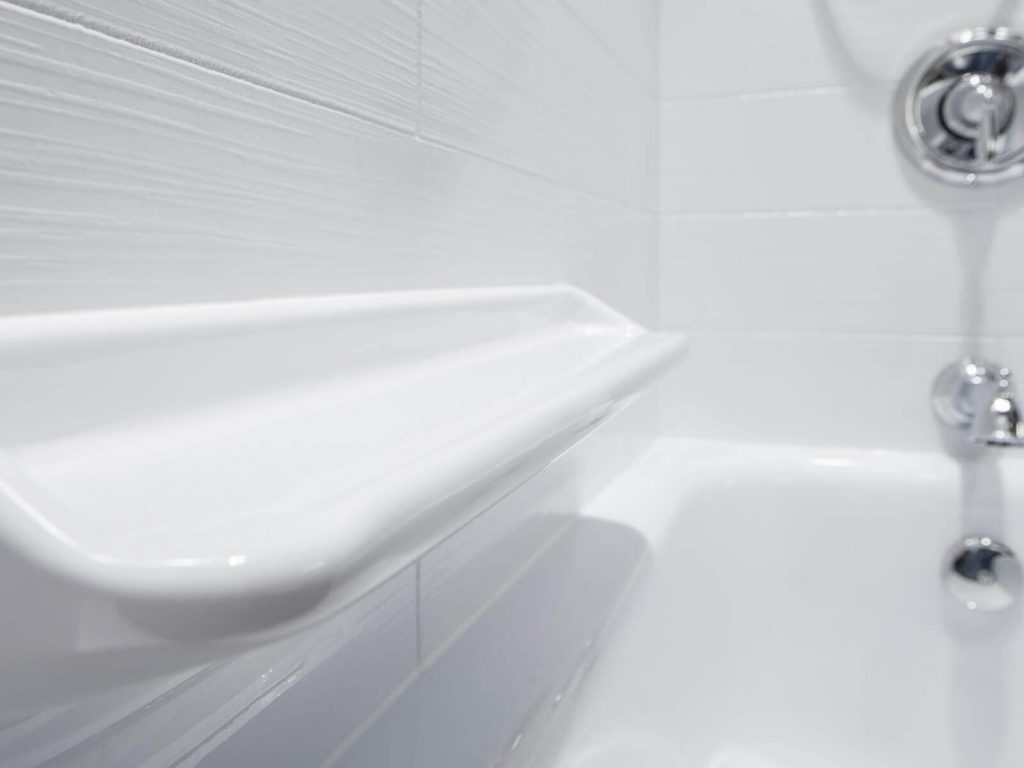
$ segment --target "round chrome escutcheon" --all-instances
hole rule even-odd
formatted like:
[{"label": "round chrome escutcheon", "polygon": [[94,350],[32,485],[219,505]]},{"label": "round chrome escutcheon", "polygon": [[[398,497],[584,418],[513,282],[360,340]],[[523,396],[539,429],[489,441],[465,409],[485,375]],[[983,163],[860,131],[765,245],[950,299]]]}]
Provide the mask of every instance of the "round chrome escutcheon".
[{"label": "round chrome escutcheon", "polygon": [[897,138],[904,153],[912,163],[931,176],[960,186],[973,186],[1001,182],[1024,175],[1024,38],[1004,28],[964,30],[921,58],[903,80],[897,93],[895,116]]}]

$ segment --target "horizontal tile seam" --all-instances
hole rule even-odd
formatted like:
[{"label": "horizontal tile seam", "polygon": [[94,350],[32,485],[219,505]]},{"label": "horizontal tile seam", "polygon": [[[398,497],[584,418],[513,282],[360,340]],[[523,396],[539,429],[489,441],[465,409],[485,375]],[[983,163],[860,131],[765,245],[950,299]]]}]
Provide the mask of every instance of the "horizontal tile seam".
[{"label": "horizontal tile seam", "polygon": [[420,135],[415,138],[420,143],[440,149],[454,152],[468,156],[520,174],[536,180],[548,183],[563,190],[577,193],[608,204],[616,206],[635,213],[657,216],[657,212],[649,208],[607,196],[602,194],[526,168],[518,165],[500,160],[484,153],[473,151],[459,145],[436,138]]},{"label": "horizontal tile seam", "polygon": [[317,768],[335,768],[346,753],[362,738],[368,734],[385,713],[398,703],[401,698],[415,685],[422,675],[422,669],[417,665],[401,682],[392,689],[374,709],[348,731],[341,742],[331,754]]},{"label": "horizontal tile seam", "polygon": [[531,570],[555,545],[569,534],[569,530],[577,520],[571,517],[562,522],[561,526],[524,559],[496,590],[488,594],[485,600],[462,619],[461,623],[421,662],[420,669],[422,672],[436,662],[472,629],[483,616],[507,595],[529,574]]},{"label": "horizontal tile seam", "polygon": [[759,91],[746,91],[720,92],[712,94],[695,94],[688,96],[666,96],[662,94],[661,102],[662,106],[683,106],[689,104],[704,104],[714,102],[750,102],[769,101],[778,99],[824,97],[853,93],[857,89],[844,85],[831,85],[827,86],[814,86],[787,88]]},{"label": "horizontal tile seam", "polygon": [[664,223],[681,222],[698,222],[791,219],[795,220],[849,218],[911,218],[931,215],[944,216],[957,212],[964,213],[992,210],[989,206],[982,203],[972,204],[964,203],[960,205],[925,207],[885,208],[841,208],[766,210],[731,212],[689,212],[663,211],[658,214],[659,220]]},{"label": "horizontal tile seam", "polygon": [[402,136],[414,137],[416,125],[406,126],[364,113],[348,106],[301,91],[177,48],[173,46],[132,33],[87,17],[53,8],[35,0],[0,0],[0,5],[45,18],[52,22],[87,31],[107,39],[193,68],[312,106],[324,109],[389,131]]},{"label": "horizontal tile seam", "polygon": [[[688,331],[684,328],[668,327],[664,329],[682,331],[690,340],[710,339],[735,340],[774,340],[799,340],[803,339],[821,341],[846,340],[853,341],[912,342],[924,342],[961,343],[968,338],[973,338],[971,334],[944,333],[940,334],[914,333],[851,332],[801,331]],[[1024,341],[1024,335],[1015,333],[1009,334],[987,334],[974,340],[983,343]]]}]

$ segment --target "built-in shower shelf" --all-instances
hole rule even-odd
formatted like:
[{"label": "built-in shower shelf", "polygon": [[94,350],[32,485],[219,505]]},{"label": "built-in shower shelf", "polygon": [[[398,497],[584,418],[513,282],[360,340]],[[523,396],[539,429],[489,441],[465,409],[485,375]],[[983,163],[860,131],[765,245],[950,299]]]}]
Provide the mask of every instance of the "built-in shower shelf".
[{"label": "built-in shower shelf", "polygon": [[[680,355],[684,344],[679,336],[648,332],[579,290],[567,286],[338,296],[23,316],[0,320],[0,544],[33,567],[135,606],[172,606],[159,615],[173,623],[176,609],[213,605],[225,616],[235,600],[260,611],[260,602],[289,596],[287,614],[328,594],[353,593],[403,566],[459,523],[465,510],[547,462],[616,409]],[[214,632],[243,630],[226,619]]]}]

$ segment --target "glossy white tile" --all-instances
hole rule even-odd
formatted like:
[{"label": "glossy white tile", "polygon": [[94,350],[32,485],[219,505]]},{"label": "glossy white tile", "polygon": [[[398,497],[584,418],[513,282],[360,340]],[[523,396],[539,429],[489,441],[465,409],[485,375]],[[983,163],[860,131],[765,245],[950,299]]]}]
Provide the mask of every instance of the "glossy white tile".
[{"label": "glossy white tile", "polygon": [[749,207],[746,183],[735,183],[735,172],[743,165],[750,127],[745,124],[746,116],[743,103],[735,99],[715,99],[692,102],[662,102],[661,114],[659,164],[659,208],[664,213],[703,211],[743,210]]},{"label": "glossy white tile", "polygon": [[743,60],[742,38],[739,33],[743,26],[744,8],[740,0],[662,0],[659,9],[659,71],[661,98],[666,101],[677,100],[698,96],[736,93],[742,88]]},{"label": "glossy white tile", "polygon": [[[936,373],[963,352],[959,339],[934,337],[745,334],[695,334],[692,339],[692,353],[685,367],[667,377],[662,386],[665,420],[670,433],[700,438],[811,444],[936,450],[939,436],[928,396]],[[758,394],[755,403],[751,398],[752,387]]]},{"label": "glossy white tile", "polygon": [[953,0],[912,0],[895,4],[872,0],[833,0],[829,2],[794,2],[767,4],[751,0],[744,0],[744,92],[755,92],[827,86],[845,86],[860,92],[861,97],[879,104],[887,102],[892,86],[921,51],[959,29],[989,25],[1019,25],[1024,16],[1017,4],[988,0],[967,4]]},{"label": "glossy white tile", "polygon": [[896,4],[873,0],[797,0],[781,3],[765,3],[758,0],[698,0],[694,2],[662,2],[660,28],[662,99],[680,100],[709,95],[763,94],[769,92],[841,86],[857,91],[860,98],[877,103],[887,100],[892,86],[919,52],[957,29],[988,25],[1019,26],[1024,15],[1016,4],[989,0],[968,4],[952,0],[910,0]]},{"label": "glossy white tile", "polygon": [[[957,27],[991,23],[1020,24],[1022,10],[1014,3],[898,3],[837,1],[769,4],[740,0],[728,3],[662,4],[661,232],[659,301],[663,323],[696,333],[709,365],[692,358],[687,367],[738,366],[748,381],[785,395],[785,381],[818,359],[828,369],[856,379],[860,368],[904,364],[900,354],[919,357],[932,347],[992,349],[991,336],[1013,338],[1024,332],[1024,320],[1014,288],[1022,271],[1014,254],[1019,238],[1021,195],[1005,188],[989,194],[973,190],[944,190],[907,168],[895,148],[891,128],[892,88],[921,51]],[[793,427],[760,413],[731,413],[741,393],[726,385],[705,387],[707,377],[687,381],[677,373],[679,388],[661,392],[669,428],[711,436],[715,420],[726,433],[795,435],[811,441],[815,430]],[[727,59],[718,89],[691,87],[684,68],[666,64],[698,30],[734,24],[734,56],[707,60]],[[855,415],[849,434],[863,445],[871,432],[925,447],[931,434],[925,426],[899,435],[887,426],[897,413],[851,393],[839,397]],[[924,367],[906,372],[926,392],[940,362],[934,355]],[[824,418],[826,396],[809,392],[805,400]],[[839,375],[824,391],[844,392]]]},{"label": "glossy white tile", "polygon": [[663,105],[661,144],[661,205],[664,212],[719,212],[898,208],[919,206],[924,203],[906,173],[893,141],[888,111],[875,111],[854,99],[847,90],[834,89],[767,96],[710,98],[689,102],[671,102]]},{"label": "glossy white tile", "polygon": [[[662,222],[660,301],[663,323],[692,332],[725,332],[957,334],[965,331],[963,314],[976,304],[963,279],[977,263],[969,254],[959,255],[953,228],[946,218],[924,210],[901,213],[874,212],[841,214],[730,215],[722,217],[666,217]],[[1024,312],[1018,312],[1017,321],[1003,315],[990,331],[1024,333]],[[1007,238],[1006,249],[1015,238]]]}]

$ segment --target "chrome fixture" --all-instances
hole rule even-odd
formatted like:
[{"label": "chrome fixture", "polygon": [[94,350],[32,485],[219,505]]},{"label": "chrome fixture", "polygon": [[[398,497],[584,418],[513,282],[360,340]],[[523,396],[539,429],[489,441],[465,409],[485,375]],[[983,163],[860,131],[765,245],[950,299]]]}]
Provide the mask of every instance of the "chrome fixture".
[{"label": "chrome fixture", "polygon": [[970,536],[953,546],[948,556],[944,579],[947,589],[953,597],[970,610],[995,611],[1006,609],[1014,603],[1021,590],[1022,576],[1021,565],[1013,551],[1003,544],[985,536]]},{"label": "chrome fixture", "polygon": [[897,92],[894,114],[898,142],[911,163],[933,177],[952,184],[970,186],[995,183],[1024,176],[1024,38],[1004,28],[963,30],[920,58],[902,82]]},{"label": "chrome fixture", "polygon": [[976,358],[968,358],[948,366],[940,372],[933,387],[932,402],[935,413],[944,424],[965,433],[965,439],[970,445],[1009,447],[1024,446],[1024,436],[1010,369],[994,365]]}]

